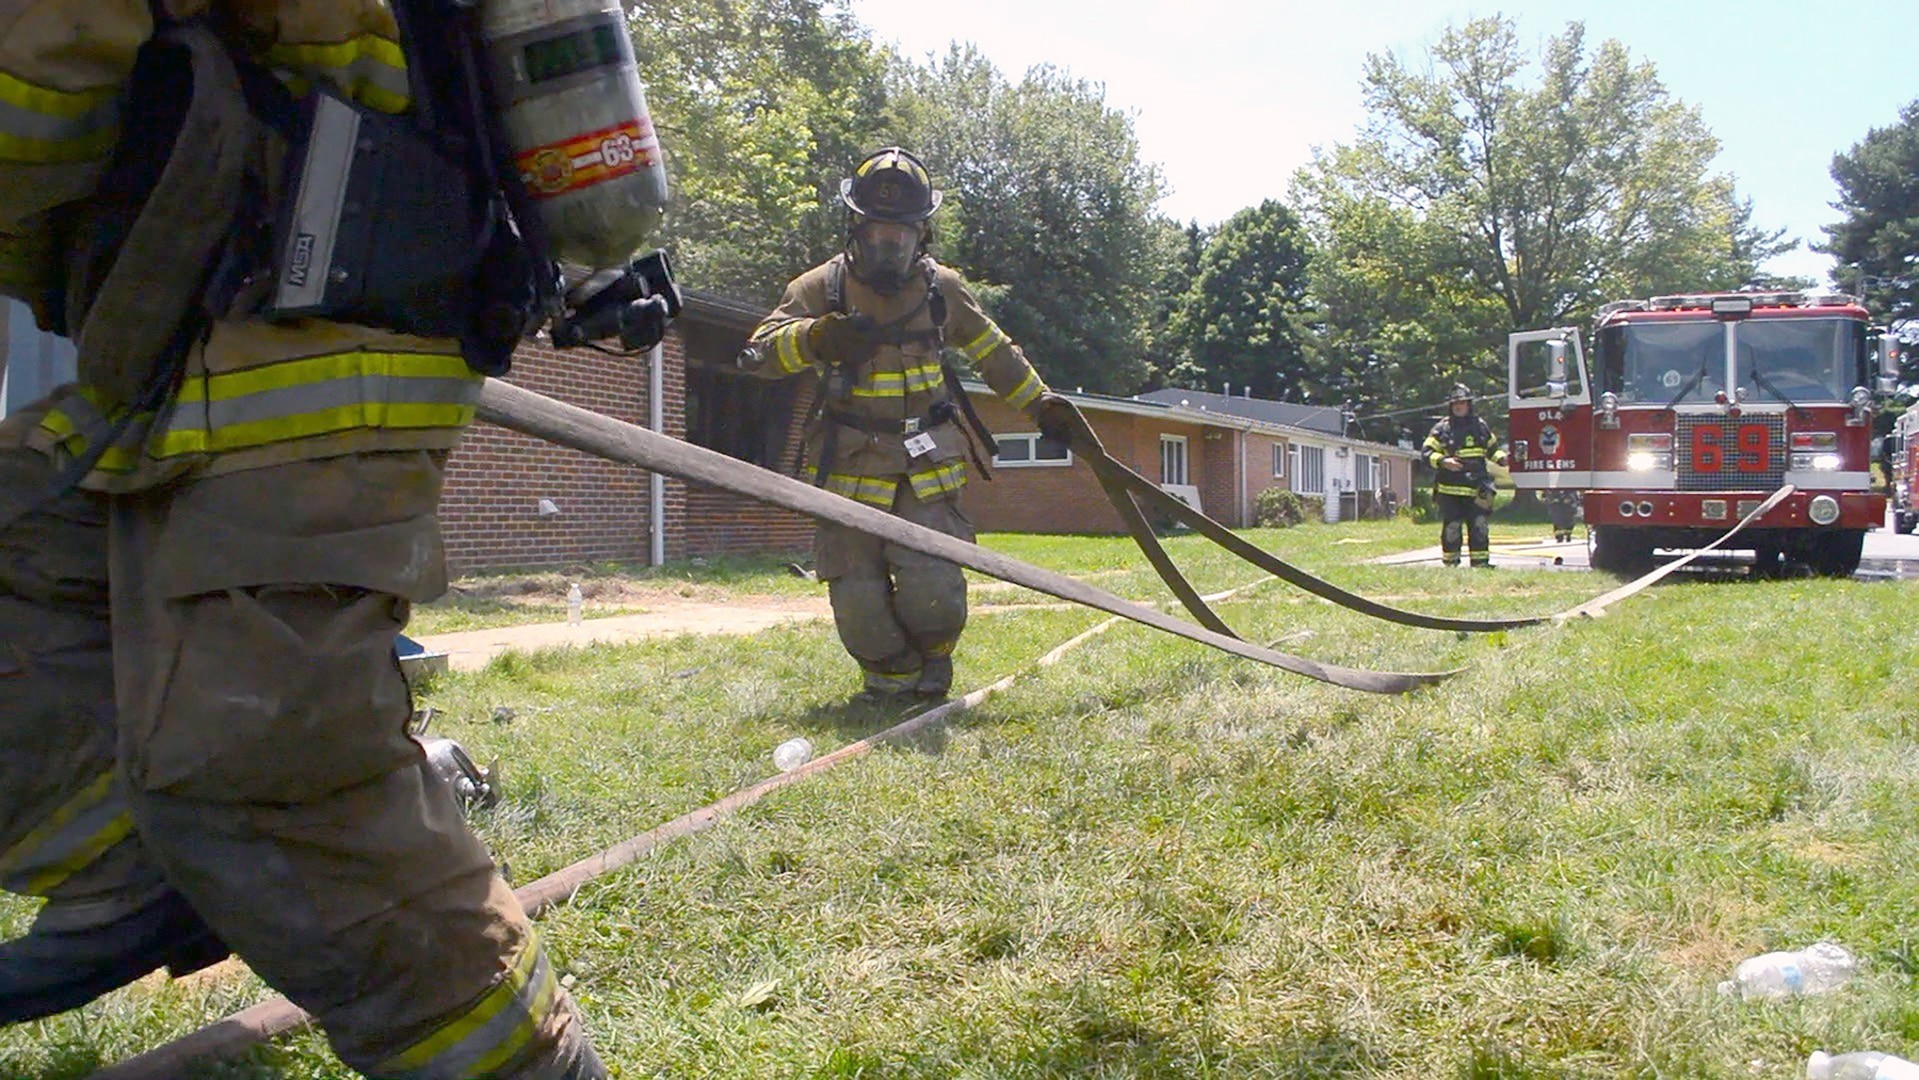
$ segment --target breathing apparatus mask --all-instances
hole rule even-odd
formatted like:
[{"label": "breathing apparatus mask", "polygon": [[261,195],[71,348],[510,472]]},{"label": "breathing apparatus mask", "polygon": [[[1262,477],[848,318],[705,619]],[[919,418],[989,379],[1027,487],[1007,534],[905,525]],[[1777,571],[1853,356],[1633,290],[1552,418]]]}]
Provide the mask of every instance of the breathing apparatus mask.
[{"label": "breathing apparatus mask", "polygon": [[840,196],[849,213],[848,250],[852,276],[884,295],[896,292],[912,280],[930,230],[927,223],[942,201],[942,193],[932,188],[927,170],[915,155],[897,147],[887,147],[868,156],[840,186]]},{"label": "breathing apparatus mask", "polygon": [[293,179],[275,223],[274,289],[262,313],[270,317],[316,316],[459,340],[469,365],[487,374],[503,374],[519,339],[545,328],[559,348],[616,339],[626,350],[648,349],[660,341],[683,303],[663,251],[635,255],[658,228],[668,199],[665,171],[619,0],[392,0],[407,63],[410,105],[400,116],[375,112],[327,91],[310,94],[295,105]]}]

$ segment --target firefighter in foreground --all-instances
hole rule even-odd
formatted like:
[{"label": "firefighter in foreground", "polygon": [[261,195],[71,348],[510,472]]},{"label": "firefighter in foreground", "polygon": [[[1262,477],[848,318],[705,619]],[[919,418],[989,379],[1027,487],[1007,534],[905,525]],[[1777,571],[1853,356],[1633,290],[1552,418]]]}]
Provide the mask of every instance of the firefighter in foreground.
[{"label": "firefighter in foreground", "polygon": [[155,28],[146,3],[96,5],[82,18],[69,4],[11,0],[0,28],[0,288],[32,305],[42,326],[76,339],[81,380],[0,424],[0,886],[47,900],[26,936],[0,944],[0,1024],[71,1008],[162,965],[188,970],[232,951],[319,1021],[344,1062],[377,1077],[593,1078],[606,1075],[519,904],[404,730],[411,704],[392,650],[412,603],[437,597],[446,585],[436,509],[444,457],[471,418],[481,383],[454,337],[408,334],[340,319],[269,322],[230,311],[201,316],[224,267],[244,266],[242,214],[281,195],[284,147],[248,107],[267,86],[328,84],[373,112],[410,118],[406,57],[386,1],[154,4],[209,21]]},{"label": "firefighter in foreground", "polygon": [[[839,190],[849,216],[847,249],[789,283],[776,310],[756,328],[740,361],[760,378],[781,379],[816,370],[823,382],[806,441],[807,478],[832,492],[891,511],[904,519],[970,541],[975,532],[958,505],[968,477],[968,457],[983,465],[981,446],[992,447],[944,354],[948,344],[965,354],[1001,398],[1032,416],[1043,432],[1058,427],[1039,418],[1060,405],[1011,339],[984,313],[957,273],[935,262],[927,252],[931,218],[942,200],[920,159],[896,147],[867,156]],[[827,583],[839,638],[864,671],[863,701],[946,696],[953,676],[952,654],[966,621],[966,581],[958,566],[892,545],[844,526],[821,522],[816,533],[816,575]]]},{"label": "firefighter in foreground", "polygon": [[1489,518],[1495,489],[1487,464],[1505,465],[1507,456],[1489,425],[1474,411],[1472,395],[1466,386],[1456,384],[1448,398],[1449,415],[1438,421],[1422,445],[1428,463],[1435,469],[1435,502],[1441,518],[1442,563],[1447,566],[1459,565],[1462,527],[1466,535],[1471,566],[1490,569]]}]

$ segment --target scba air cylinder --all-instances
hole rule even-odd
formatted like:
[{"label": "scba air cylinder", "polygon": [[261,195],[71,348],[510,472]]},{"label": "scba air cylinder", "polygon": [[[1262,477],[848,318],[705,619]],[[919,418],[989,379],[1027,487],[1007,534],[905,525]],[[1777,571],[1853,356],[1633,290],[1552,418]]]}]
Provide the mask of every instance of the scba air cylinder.
[{"label": "scba air cylinder", "polygon": [[648,110],[621,7],[603,0],[483,0],[482,27],[505,132],[525,188],[537,206],[554,259],[590,270],[621,267],[650,240],[661,220],[669,193],[660,146]]}]

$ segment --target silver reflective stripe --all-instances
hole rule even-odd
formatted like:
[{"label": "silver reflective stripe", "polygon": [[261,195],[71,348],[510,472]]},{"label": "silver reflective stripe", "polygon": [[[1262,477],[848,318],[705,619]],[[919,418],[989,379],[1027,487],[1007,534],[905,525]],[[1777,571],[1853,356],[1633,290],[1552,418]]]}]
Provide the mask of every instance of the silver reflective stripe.
[{"label": "silver reflective stripe", "polygon": [[181,401],[167,426],[167,431],[196,430],[207,431],[369,403],[434,404],[472,404],[478,401],[480,387],[477,380],[469,379],[376,375],[372,374],[271,389],[214,401]]},{"label": "silver reflective stripe", "polygon": [[102,774],[0,857],[0,887],[24,895],[43,895],[85,867],[133,831],[131,818],[109,772]]},{"label": "silver reflective stripe", "polygon": [[[513,986],[513,975],[487,993],[470,1011],[384,1066],[379,1074],[399,1080],[465,1080],[470,1077],[490,1076],[522,1052],[555,1004],[559,992],[548,962],[536,939],[530,939],[525,948],[534,956],[534,966],[521,985]],[[423,1051],[431,1054],[423,1063],[413,1064]]]},{"label": "silver reflective stripe", "polygon": [[22,138],[46,142],[62,142],[77,139],[113,125],[118,119],[117,99],[110,98],[78,115],[62,116],[36,111],[0,99],[0,131]]}]

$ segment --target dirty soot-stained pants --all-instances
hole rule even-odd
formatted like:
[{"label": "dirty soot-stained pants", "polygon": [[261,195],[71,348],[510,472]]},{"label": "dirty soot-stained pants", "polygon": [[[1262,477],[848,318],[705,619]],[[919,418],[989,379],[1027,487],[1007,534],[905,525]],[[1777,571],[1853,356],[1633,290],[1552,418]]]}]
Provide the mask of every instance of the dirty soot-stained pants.
[{"label": "dirty soot-stained pants", "polygon": [[[953,563],[907,549],[847,527],[822,522],[815,535],[817,576],[829,583],[830,601],[841,642],[864,670],[866,688],[895,694],[919,687],[943,693],[951,683],[950,658],[967,618],[967,584],[961,569]],[[907,482],[899,482],[891,511],[900,518],[970,542],[976,533],[958,506],[958,491],[922,501]],[[921,682],[923,670],[931,676],[927,684]]]},{"label": "dirty soot-stained pants", "polygon": [[[269,983],[317,1016],[344,1062],[367,1074],[398,1077],[546,1076],[583,1036],[519,904],[404,730],[412,706],[392,648],[412,602],[445,588],[436,510],[442,463],[437,452],[364,453],[248,470],[115,497],[75,492],[0,529],[0,884],[12,891],[90,903],[105,917],[166,881]],[[0,424],[0,521],[44,496],[56,478],[52,464],[20,442],[39,414],[31,409]]]},{"label": "dirty soot-stained pants", "polygon": [[1443,565],[1458,566],[1463,530],[1466,534],[1472,566],[1490,566],[1489,512],[1478,505],[1472,496],[1439,493],[1434,496],[1442,520],[1441,541]]}]

